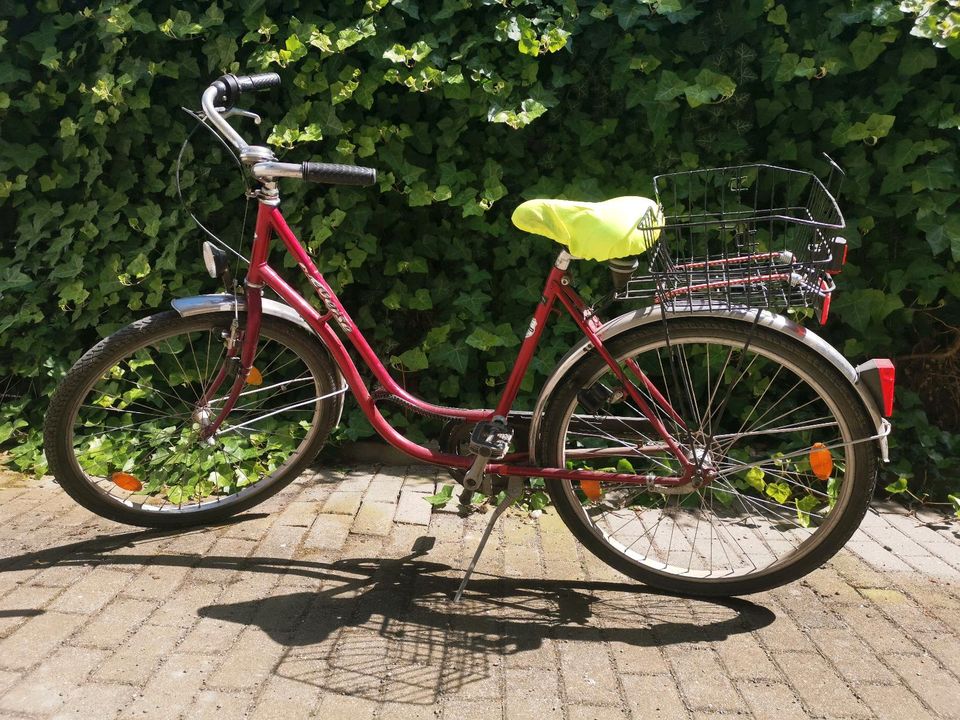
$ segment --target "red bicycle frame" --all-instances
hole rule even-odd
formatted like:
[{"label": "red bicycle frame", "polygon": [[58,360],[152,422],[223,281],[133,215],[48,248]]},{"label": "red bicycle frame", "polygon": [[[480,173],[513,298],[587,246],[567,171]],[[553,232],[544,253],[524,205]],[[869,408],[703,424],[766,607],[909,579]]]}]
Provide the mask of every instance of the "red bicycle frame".
[{"label": "red bicycle frame", "polygon": [[[352,358],[333,325],[339,328],[386,391],[418,409],[432,415],[471,422],[489,421],[496,417],[508,417],[551,311],[558,300],[606,362],[623,387],[682,467],[681,476],[664,477],[516,464],[517,454],[504,458],[515,462],[494,462],[487,465],[485,472],[497,475],[579,480],[599,480],[638,484],[679,485],[690,482],[695,470],[692,462],[606,348],[597,332],[602,324],[570,285],[565,262],[557,262],[549,273],[541,298],[496,408],[479,410],[443,407],[426,402],[410,394],[396,382],[374,352],[350,316],[285,221],[277,206],[260,201],[251,255],[251,261],[246,280],[246,319],[239,359],[241,368],[217,417],[204,431],[206,437],[212,436],[234,406],[254,362],[262,314],[261,298],[263,286],[271,288],[306,321],[329,351],[365,415],[378,433],[394,447],[420,461],[453,468],[470,468],[472,457],[439,452],[413,442],[397,431],[378,410],[377,401],[365,384]],[[285,281],[267,261],[273,234],[280,238],[316,291],[327,311],[322,314]],[[632,360],[626,366],[662,410],[683,427],[682,421],[666,400]],[[228,374],[223,368],[204,397],[212,395]],[[229,347],[228,355],[236,356],[236,347]]]}]

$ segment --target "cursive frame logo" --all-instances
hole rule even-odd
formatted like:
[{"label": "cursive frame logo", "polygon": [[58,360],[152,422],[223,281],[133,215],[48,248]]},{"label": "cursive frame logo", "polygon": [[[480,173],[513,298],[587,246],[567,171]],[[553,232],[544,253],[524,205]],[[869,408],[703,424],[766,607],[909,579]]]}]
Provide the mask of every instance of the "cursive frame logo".
[{"label": "cursive frame logo", "polygon": [[349,322],[333,301],[332,297],[326,287],[314,277],[310,276],[309,278],[321,299],[326,309],[345,333],[351,333],[353,328]]}]

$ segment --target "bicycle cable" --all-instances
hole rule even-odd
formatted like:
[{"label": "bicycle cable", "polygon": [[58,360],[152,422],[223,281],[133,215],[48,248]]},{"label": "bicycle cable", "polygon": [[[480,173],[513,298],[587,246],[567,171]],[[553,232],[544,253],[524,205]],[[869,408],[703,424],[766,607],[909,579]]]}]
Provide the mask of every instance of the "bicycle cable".
[{"label": "bicycle cable", "polygon": [[249,264],[249,260],[204,225],[188,205],[182,193],[181,178],[181,169],[185,152],[194,134],[200,127],[204,127],[225,149],[239,169],[244,188],[245,203],[241,228],[240,247],[243,247],[245,230],[247,226],[247,221],[252,188],[244,171],[243,165],[235,152],[209,124],[206,117],[186,107],[180,108],[195,120],[196,124],[184,140],[177,157],[175,178],[178,197],[183,208],[198,227],[215,242],[218,247],[236,256],[236,263],[234,269],[234,277],[236,279],[241,262]]}]

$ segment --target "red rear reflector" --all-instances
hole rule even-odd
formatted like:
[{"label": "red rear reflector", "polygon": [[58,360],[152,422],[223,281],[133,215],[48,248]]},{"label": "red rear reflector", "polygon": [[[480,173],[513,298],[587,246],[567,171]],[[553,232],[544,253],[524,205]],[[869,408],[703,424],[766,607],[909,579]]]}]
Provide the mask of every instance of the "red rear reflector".
[{"label": "red rear reflector", "polygon": [[114,484],[123,489],[132,492],[136,492],[142,489],[142,483],[135,477],[127,473],[121,472],[114,472],[111,476],[111,480]]},{"label": "red rear reflector", "polygon": [[856,367],[858,382],[866,386],[877,407],[883,417],[889,417],[893,414],[895,385],[895,367],[890,359],[873,359]]},{"label": "red rear reflector", "polygon": [[[822,297],[818,315],[820,324],[825,325],[827,321],[829,314],[832,293],[827,291],[823,297]],[[826,282],[821,279],[820,282],[820,288],[823,290],[827,290],[828,286]]]},{"label": "red rear reflector", "polygon": [[895,368],[893,364],[890,360],[883,360],[884,366],[879,366],[879,370],[883,405],[883,409],[882,413],[884,417],[888,417],[892,416],[894,405],[895,379]]}]

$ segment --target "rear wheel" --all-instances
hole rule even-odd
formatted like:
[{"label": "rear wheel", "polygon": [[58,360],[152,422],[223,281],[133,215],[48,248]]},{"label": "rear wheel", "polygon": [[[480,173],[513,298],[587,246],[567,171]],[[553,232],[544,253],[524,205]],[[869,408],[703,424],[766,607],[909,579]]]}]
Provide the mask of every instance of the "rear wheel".
[{"label": "rear wheel", "polygon": [[[859,398],[844,377],[815,352],[779,332],[746,323],[709,318],[675,318],[668,321],[668,335],[662,322],[640,327],[612,339],[607,346],[623,367],[632,359],[680,416],[683,425],[660,408],[655,412],[690,460],[715,476],[703,483],[670,488],[656,483],[656,477],[679,476],[680,464],[595,351],[573,367],[548,401],[538,446],[538,461],[549,465],[634,473],[651,477],[651,486],[609,483],[548,482],[549,491],[562,519],[585,546],[617,570],[656,587],[688,594],[722,596],[755,592],[793,581],[821,565],[842,547],[861,521],[872,493],[876,470],[871,425]],[[640,390],[654,409],[650,390]]]},{"label": "rear wheel", "polygon": [[[208,403],[199,402],[226,360],[226,346],[234,316],[230,312],[183,317],[172,310],[138,321],[99,342],[74,365],[52,397],[45,425],[45,448],[51,471],[65,491],[85,507],[104,517],[124,523],[150,527],[178,527],[217,521],[260,503],[293,480],[317,454],[338,419],[342,405],[339,376],[324,347],[301,329],[265,315],[254,367],[234,409],[210,441],[200,438],[200,429],[215,418],[234,379],[233,368]],[[246,318],[240,314],[238,327],[242,330]]]}]

